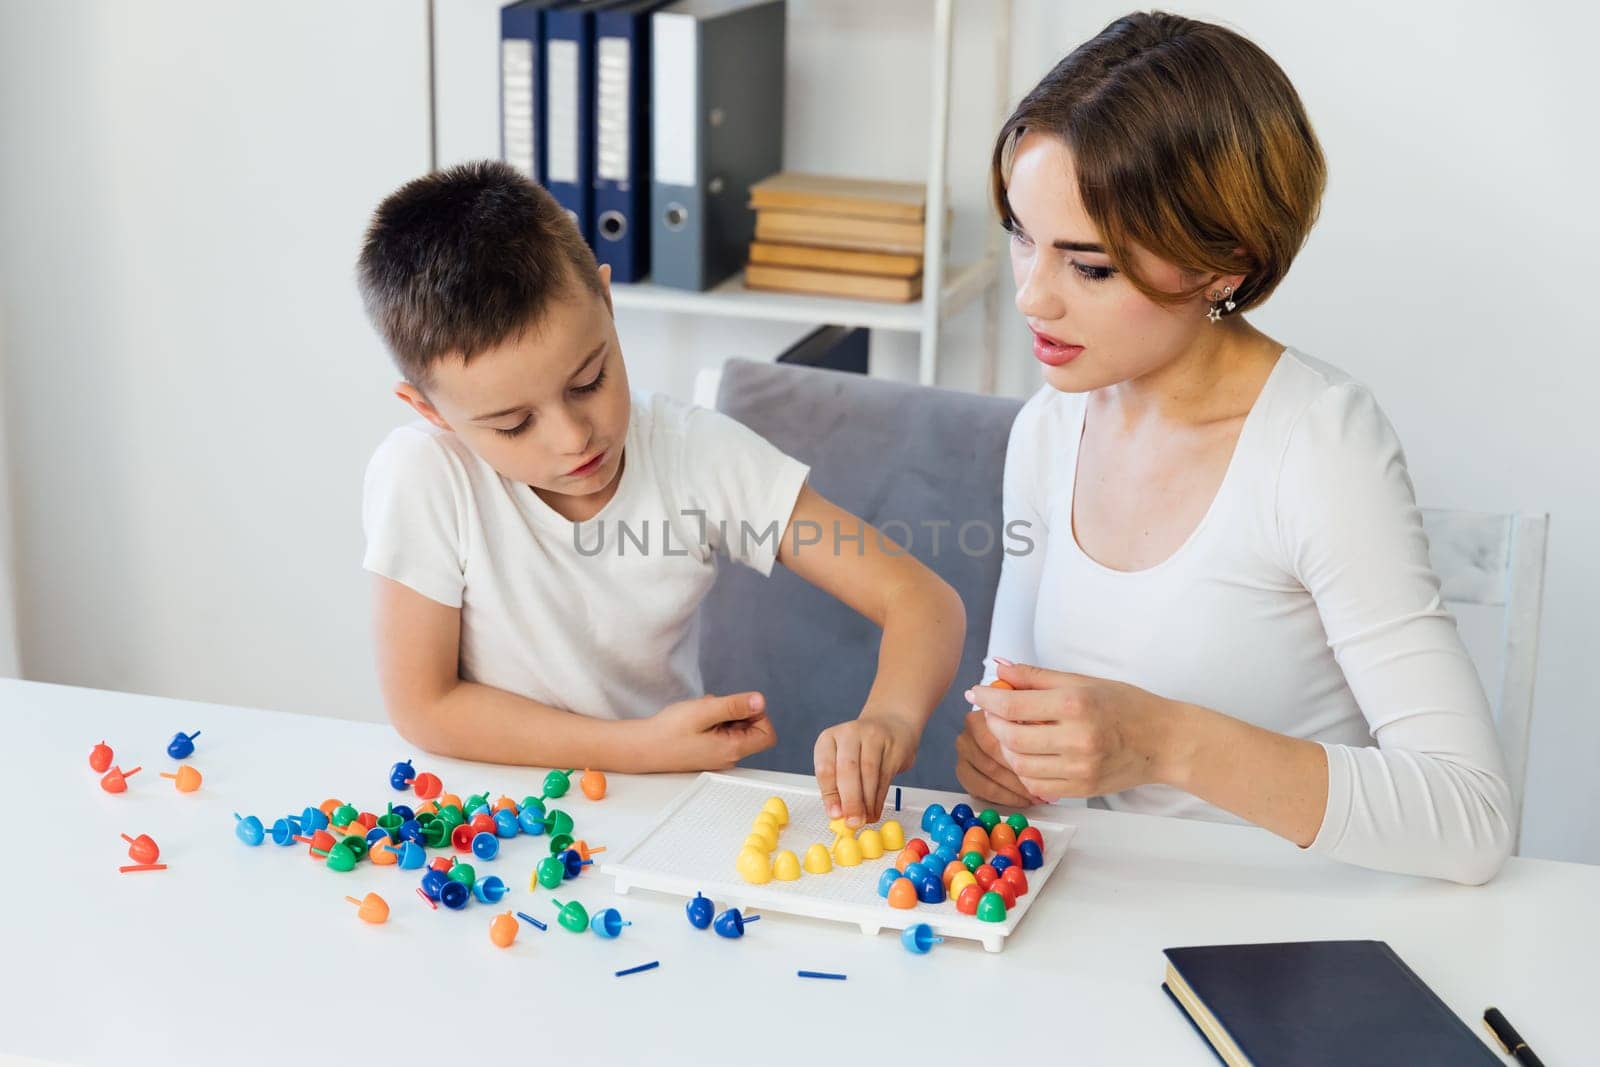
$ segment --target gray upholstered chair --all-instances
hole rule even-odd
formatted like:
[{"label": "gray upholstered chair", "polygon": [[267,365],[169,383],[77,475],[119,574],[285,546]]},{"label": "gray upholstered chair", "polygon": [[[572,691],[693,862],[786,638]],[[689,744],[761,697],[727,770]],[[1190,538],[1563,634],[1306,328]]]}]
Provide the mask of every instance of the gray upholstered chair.
[{"label": "gray upholstered chair", "polygon": [[[1009,429],[1022,402],[883,381],[852,374],[785,365],[732,361],[722,367],[715,405],[812,467],[810,481],[815,490],[904,544],[909,529],[911,551],[958,591],[966,605],[967,631],[959,673],[925,729],[915,769],[897,779],[901,784],[956,790],[954,746],[967,706],[959,694],[981,676],[1002,553],[1002,476]],[[875,671],[880,632],[873,624],[779,566],[768,581],[745,568],[724,564],[702,609],[701,664],[707,692],[760,690],[767,696],[779,737],[776,748],[745,761],[747,766],[811,774],[815,738],[823,728],[858,715]],[[932,523],[941,523],[938,551],[934,553]],[[968,540],[958,545],[958,533],[968,523]],[[984,529],[993,532],[994,544],[985,549]]]}]

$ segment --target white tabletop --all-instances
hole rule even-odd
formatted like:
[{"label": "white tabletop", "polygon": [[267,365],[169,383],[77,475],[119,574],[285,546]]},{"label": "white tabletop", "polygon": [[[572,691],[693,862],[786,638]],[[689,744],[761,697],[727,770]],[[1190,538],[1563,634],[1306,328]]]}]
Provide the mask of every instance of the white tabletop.
[{"label": "white tabletop", "polygon": [[[385,726],[18,682],[0,682],[0,781],[7,786],[9,867],[0,914],[0,1053],[81,1064],[475,1063],[719,1063],[916,1063],[912,1055],[1004,1057],[1057,1048],[1044,1062],[1205,1065],[1216,1061],[1160,990],[1166,946],[1331,938],[1384,939],[1479,1034],[1482,1009],[1498,1005],[1552,1067],[1594,1061],[1592,969],[1600,938],[1600,867],[1514,859],[1490,886],[1470,888],[1337,866],[1255,829],[1096,811],[1070,812],[1080,829],[1067,857],[1001,954],[950,941],[916,958],[890,933],[868,938],[852,927],[771,914],[736,942],[688,926],[680,899],[637,892],[617,897],[603,870],[587,872],[555,893],[526,891],[543,840],[513,839],[479,874],[498,873],[513,889],[501,906],[432,911],[415,895],[416,873],[366,865],[340,875],[307,858],[304,848],[246,847],[234,837],[232,811],[271,820],[336,795],[369,811],[403,797],[386,783],[389,765],[408,756],[456,793],[537,794],[545,771],[440,760],[415,751]],[[575,787],[563,803],[590,844],[625,841],[692,776],[612,777],[608,799],[591,803]],[[551,896],[618,908],[635,924],[613,942],[559,928]],[[175,768],[164,749],[175,731],[195,731],[202,790],[183,796],[156,772]],[[124,769],[144,765],[124,795],[102,792],[86,756],[103,737]],[[509,906],[551,922],[546,934],[525,925],[509,951],[490,944],[488,919]],[[125,833],[153,836],[169,871],[124,875]],[[393,909],[387,925],[367,926],[343,898],[379,891]],[[847,973],[844,983],[798,980],[800,968]],[[621,979],[613,971],[653,959],[660,969]],[[917,801],[961,799],[918,791]]]}]

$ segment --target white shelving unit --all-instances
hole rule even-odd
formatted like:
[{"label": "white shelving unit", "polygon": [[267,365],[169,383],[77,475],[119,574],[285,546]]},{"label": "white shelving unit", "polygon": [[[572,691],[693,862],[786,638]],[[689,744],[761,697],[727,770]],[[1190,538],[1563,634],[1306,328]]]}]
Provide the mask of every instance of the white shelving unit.
[{"label": "white shelving unit", "polygon": [[[999,328],[999,300],[996,275],[1004,255],[998,239],[990,238],[978,260],[957,266],[945,263],[948,162],[954,0],[932,0],[931,97],[933,104],[929,128],[923,292],[922,300],[902,304],[749,290],[744,287],[742,273],[708,291],[696,292],[662,287],[647,283],[613,286],[614,304],[622,308],[722,317],[866,327],[920,334],[919,381],[925,385],[936,385],[940,337],[945,322],[980,298],[984,302],[985,341],[979,388],[986,393],[994,391]],[[997,0],[982,7],[996,31],[995,129],[1006,118],[1009,87],[1011,0]]]}]

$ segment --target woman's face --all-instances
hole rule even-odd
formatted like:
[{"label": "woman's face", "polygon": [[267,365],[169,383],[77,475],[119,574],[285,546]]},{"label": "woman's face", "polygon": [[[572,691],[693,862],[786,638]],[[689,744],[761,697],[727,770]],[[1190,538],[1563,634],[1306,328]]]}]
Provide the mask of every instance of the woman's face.
[{"label": "woman's face", "polygon": [[[1046,380],[1057,390],[1080,393],[1136,379],[1163,368],[1193,348],[1205,329],[1218,329],[1205,318],[1209,307],[1203,295],[1181,305],[1163,306],[1146,297],[1115,269],[1080,198],[1072,154],[1063,141],[1046,133],[1026,132],[1017,144],[1007,195],[1014,222],[1009,251],[1017,290],[1016,303],[1033,334],[1035,356],[1043,366]],[[1194,284],[1196,277],[1138,247],[1132,252],[1143,275],[1159,289],[1177,291]]]}]

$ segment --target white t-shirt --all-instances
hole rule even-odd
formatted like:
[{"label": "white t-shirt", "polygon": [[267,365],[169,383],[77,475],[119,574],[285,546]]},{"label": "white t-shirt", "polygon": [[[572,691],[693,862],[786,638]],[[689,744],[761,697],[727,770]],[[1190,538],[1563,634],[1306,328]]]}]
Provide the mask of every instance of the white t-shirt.
[{"label": "white t-shirt", "polygon": [[461,612],[460,677],[591,717],[617,719],[647,717],[671,703],[703,694],[698,661],[698,607],[714,581],[717,551],[767,575],[809,469],[730,417],[661,396],[634,391],[619,486],[596,517],[577,525],[555,512],[528,486],[502,477],[455,436],[421,420],[392,430],[367,465],[364,490],[365,568]]},{"label": "white t-shirt", "polygon": [[[1243,425],[1233,456],[1210,508],[1185,543],[1163,562],[1135,573],[1107,569],[1081,551],[1072,530],[1073,494],[1087,398],[1043,387],[1027,402],[1012,429],[1004,480],[1005,521],[1026,520],[1035,549],[1004,560],[991,633],[987,680],[994,678],[993,656],[1128,683],[1169,699],[1201,705],[1285,735],[1321,742],[1328,754],[1329,804],[1313,849],[1366,866],[1475,881],[1491,876],[1508,850],[1516,818],[1484,690],[1441,598],[1400,442],[1370,393],[1340,371],[1291,349],[1282,354]],[[1231,820],[1235,817],[1177,789],[1153,784],[1102,798],[1111,809]]]}]

